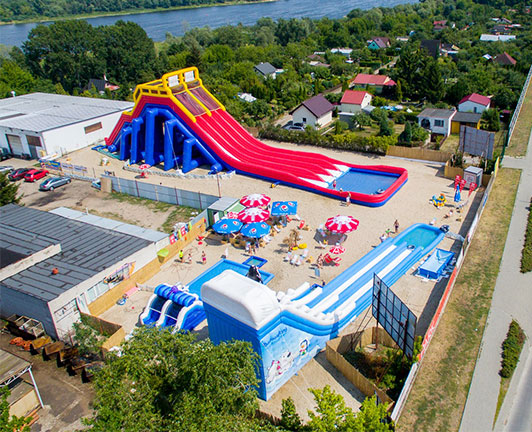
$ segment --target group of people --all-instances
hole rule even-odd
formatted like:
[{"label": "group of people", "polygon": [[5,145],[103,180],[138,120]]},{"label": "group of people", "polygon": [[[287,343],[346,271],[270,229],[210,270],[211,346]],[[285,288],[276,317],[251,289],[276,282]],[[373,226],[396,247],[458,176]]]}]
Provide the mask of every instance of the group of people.
[{"label": "group of people", "polygon": [[[381,243],[385,241],[387,238],[391,236],[392,232],[392,230],[388,229],[379,237]],[[400,226],[398,221],[397,218],[394,222],[393,227],[394,225],[394,234],[397,234],[399,231]]]},{"label": "group of people", "polygon": [[[191,264],[192,262],[192,254],[189,250],[185,259],[185,254],[183,250],[181,249],[178,254],[178,261],[181,263]],[[201,259],[203,264],[206,264],[207,260],[205,251],[202,251]]]}]

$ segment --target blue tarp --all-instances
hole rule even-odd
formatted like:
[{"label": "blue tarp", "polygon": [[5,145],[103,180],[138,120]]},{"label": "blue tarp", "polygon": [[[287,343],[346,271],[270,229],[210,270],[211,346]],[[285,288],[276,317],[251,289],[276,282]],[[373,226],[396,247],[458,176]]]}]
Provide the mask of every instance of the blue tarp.
[{"label": "blue tarp", "polygon": [[440,249],[436,249],[433,253],[418,269],[418,274],[423,277],[431,279],[438,279],[441,275],[446,266],[447,266],[453,257],[455,253]]}]

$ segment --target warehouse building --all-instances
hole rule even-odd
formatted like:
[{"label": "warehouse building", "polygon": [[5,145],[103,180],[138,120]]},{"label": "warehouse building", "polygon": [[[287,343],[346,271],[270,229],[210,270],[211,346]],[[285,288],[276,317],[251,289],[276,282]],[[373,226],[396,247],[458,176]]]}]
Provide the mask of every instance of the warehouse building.
[{"label": "warehouse building", "polygon": [[157,250],[170,244],[167,234],[97,217],[65,208],[60,208],[50,212],[10,204],[0,208],[0,316],[7,318],[14,314],[24,316],[40,321],[49,335],[61,339],[67,339],[73,324],[79,317],[79,312],[91,313],[91,303],[122,282],[132,277],[157,258]]},{"label": "warehouse building", "polygon": [[133,107],[133,103],[129,102],[42,93],[34,93],[0,100],[0,147],[12,155],[35,159],[48,155],[62,155],[84,147],[92,145],[102,140],[109,135],[117,122],[122,112]]}]

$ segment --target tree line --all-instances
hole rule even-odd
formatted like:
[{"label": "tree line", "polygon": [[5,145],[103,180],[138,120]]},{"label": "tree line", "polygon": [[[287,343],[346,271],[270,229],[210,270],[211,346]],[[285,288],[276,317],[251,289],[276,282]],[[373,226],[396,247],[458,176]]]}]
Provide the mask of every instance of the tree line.
[{"label": "tree line", "polygon": [[[52,18],[99,13],[106,13],[141,10],[160,9],[165,9],[192,6],[201,6],[226,3],[231,0],[123,0],[119,1],[113,0],[6,0],[0,0],[0,22],[6,22],[33,19],[41,19],[45,17]],[[255,2],[261,0],[245,0],[249,2]]]}]

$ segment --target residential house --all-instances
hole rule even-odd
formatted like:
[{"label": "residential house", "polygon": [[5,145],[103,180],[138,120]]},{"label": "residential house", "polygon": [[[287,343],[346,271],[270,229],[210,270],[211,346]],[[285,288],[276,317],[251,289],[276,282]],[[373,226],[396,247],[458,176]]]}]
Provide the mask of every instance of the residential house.
[{"label": "residential house", "polygon": [[497,35],[485,34],[481,34],[480,39],[480,41],[487,42],[496,42],[498,41],[503,42],[507,42],[513,40],[515,40],[516,36],[514,35]]},{"label": "residential house", "polygon": [[320,94],[313,97],[305,101],[292,111],[293,123],[300,123],[318,128],[324,126],[332,121],[332,114],[334,107],[325,97]]},{"label": "residential house", "polygon": [[390,39],[387,37],[376,37],[372,39],[368,41],[367,40],[368,43],[367,47],[371,50],[378,50],[390,47],[391,45]]},{"label": "residential house", "polygon": [[252,103],[256,101],[256,99],[252,94],[248,93],[243,93],[239,92],[237,95],[239,99],[245,102]]},{"label": "residential house", "polygon": [[407,43],[409,41],[409,37],[407,36],[398,36],[397,38],[396,36],[396,41],[402,43]]},{"label": "residential house", "polygon": [[488,61],[492,61],[493,59],[493,57],[489,54],[485,54],[481,57]]},{"label": "residential house", "polygon": [[459,47],[453,44],[443,43],[442,42],[440,49],[440,53],[444,56],[448,56],[453,57],[457,55],[459,51]]},{"label": "residential house", "polygon": [[509,34],[511,30],[510,29],[508,26],[498,24],[500,25],[496,25],[491,29],[491,33],[495,35],[505,35]]},{"label": "residential house", "polygon": [[465,97],[459,102],[458,107],[458,111],[462,112],[466,112],[481,113],[490,107],[491,101],[489,97],[485,96],[475,93],[474,93]]},{"label": "residential house", "polygon": [[272,65],[268,62],[262,62],[254,66],[254,68],[255,72],[264,78],[270,78],[275,79],[277,71],[277,69]]},{"label": "residential house", "polygon": [[506,52],[503,53],[496,56],[493,60],[495,62],[501,65],[508,66],[513,66],[517,63],[515,59],[512,57]]},{"label": "residential house", "polygon": [[307,63],[310,64],[308,65],[315,67],[321,67],[330,68],[330,66],[329,64],[318,61],[311,61]]},{"label": "residential house", "polygon": [[447,136],[451,134],[451,123],[452,119],[456,113],[456,110],[426,108],[417,116],[419,125],[435,134]]},{"label": "residential house", "polygon": [[347,58],[350,58],[350,56],[353,50],[350,48],[333,48],[332,50],[331,48],[331,53],[336,54],[340,54]]},{"label": "residential house", "polygon": [[90,91],[94,87],[99,94],[103,95],[106,89],[109,89],[110,91],[114,91],[120,88],[118,85],[113,85],[108,82],[105,78],[103,79],[97,79],[91,78],[88,83],[84,90],[88,90]]},{"label": "residential house", "polygon": [[466,126],[474,128],[479,129],[480,127],[481,114],[472,112],[458,112],[452,117],[451,128],[451,134],[460,134],[460,126]]},{"label": "residential house", "polygon": [[422,40],[421,43],[421,48],[426,50],[427,54],[436,59],[440,56],[441,45],[441,41],[439,40]]},{"label": "residential house", "polygon": [[362,111],[362,109],[370,104],[372,100],[372,95],[366,91],[354,90],[346,90],[343,95],[340,104],[340,113],[356,113]]},{"label": "residential house", "polygon": [[447,20],[440,20],[438,21],[434,21],[433,24],[433,30],[438,31],[442,30],[448,27],[447,24]]},{"label": "residential house", "polygon": [[390,89],[396,85],[396,82],[387,76],[383,75],[363,74],[358,74],[351,82],[350,87],[360,88],[362,89],[373,88],[377,94],[381,93],[386,89]]}]

